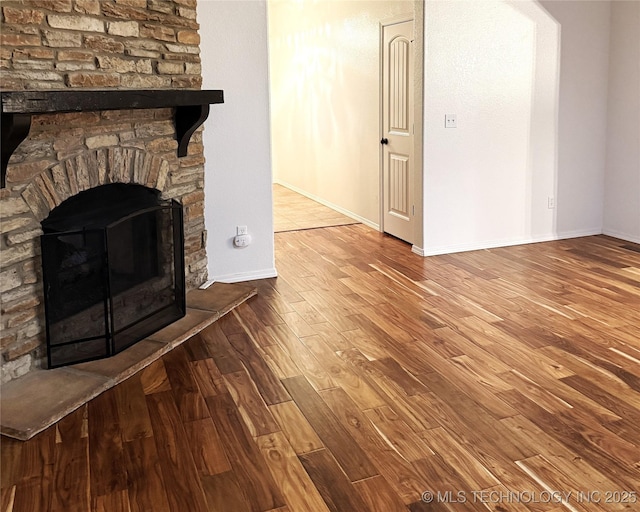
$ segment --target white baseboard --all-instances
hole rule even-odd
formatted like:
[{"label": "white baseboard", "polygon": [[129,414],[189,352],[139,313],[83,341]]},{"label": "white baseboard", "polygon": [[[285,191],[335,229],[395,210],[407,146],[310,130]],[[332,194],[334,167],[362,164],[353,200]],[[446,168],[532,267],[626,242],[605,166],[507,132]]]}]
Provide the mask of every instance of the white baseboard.
[{"label": "white baseboard", "polygon": [[423,257],[425,256],[425,252],[423,248],[417,247],[416,245],[412,245],[411,252],[418,255]]},{"label": "white baseboard", "polygon": [[274,267],[270,269],[267,269],[247,272],[215,276],[210,280],[212,282],[235,283],[277,277],[277,271]]},{"label": "white baseboard", "polygon": [[627,233],[619,232],[614,230],[608,229],[604,229],[602,234],[609,236],[619,239],[635,243],[640,244],[640,236],[634,235]]},{"label": "white baseboard", "polygon": [[571,231],[561,232],[556,234],[554,239],[557,240],[576,238],[587,236],[594,236],[603,234],[602,231],[602,227],[597,227],[599,228],[594,228],[582,230]]},{"label": "white baseboard", "polygon": [[380,230],[379,224],[373,222],[352,212],[305,191],[291,184],[278,180],[274,180],[274,183],[285,187],[308,198],[332,209],[337,211],[342,214],[349,217],[378,231]]},{"label": "white baseboard", "polygon": [[530,237],[512,240],[495,240],[483,242],[477,242],[466,244],[459,244],[423,249],[423,256],[432,256],[462,252],[520,245],[561,240],[586,236],[590,236],[602,234],[601,228],[593,228],[595,229],[582,230]]}]

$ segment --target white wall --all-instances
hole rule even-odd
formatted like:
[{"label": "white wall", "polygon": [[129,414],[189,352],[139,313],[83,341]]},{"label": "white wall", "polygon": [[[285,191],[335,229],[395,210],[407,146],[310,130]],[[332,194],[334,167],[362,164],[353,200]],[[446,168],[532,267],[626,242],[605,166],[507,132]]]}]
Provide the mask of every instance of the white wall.
[{"label": "white wall", "polygon": [[[555,197],[556,170],[555,145],[558,52],[558,26],[537,4],[523,5],[487,0],[479,2],[427,2],[425,16],[425,77],[424,106],[425,110],[424,141],[424,253],[429,255],[554,238],[556,211],[548,209],[548,197]],[[444,128],[444,116],[449,113],[457,114],[457,129]]]},{"label": "white wall", "polygon": [[607,117],[607,98],[610,3],[598,1],[552,1],[541,1],[544,8],[561,24],[561,62],[559,102],[557,221],[557,233],[559,238],[602,233],[605,161],[606,157]]},{"label": "white wall", "polygon": [[611,10],[611,27],[608,99],[608,128],[605,182],[604,233],[620,238],[640,243],[640,1],[612,1]]},{"label": "white wall", "polygon": [[379,225],[380,91],[380,21],[400,15],[413,13],[413,0],[329,1],[269,0],[269,17],[274,181],[288,186],[373,226]]},{"label": "white wall", "polygon": [[[205,159],[205,222],[208,233],[207,244],[209,279],[231,282],[272,276],[276,275],[274,259],[269,113],[267,23],[266,4],[264,0],[235,1],[199,0],[196,8],[200,25],[203,89],[224,89],[225,104],[212,106],[204,131]],[[232,242],[237,225],[246,225],[253,238],[251,246],[240,249],[234,248]]]},{"label": "white wall", "polygon": [[[544,77],[555,64],[540,58],[540,52],[552,54],[554,29],[545,24],[547,51],[540,44],[540,13],[527,12],[517,3],[495,7],[500,2],[489,0],[482,2],[426,2],[425,101],[425,253],[429,254],[546,239],[602,233],[604,216],[606,233],[639,241],[638,108],[637,28],[637,2],[599,2],[543,1],[539,3],[559,22],[561,43],[557,122],[557,150],[548,152],[550,141],[543,134],[552,105],[547,101],[555,87]],[[204,88],[225,88],[226,104],[214,106],[205,131],[206,179],[209,274],[214,279],[239,280],[274,275],[269,142],[267,20],[265,1],[198,1],[198,17],[201,27]],[[255,242],[248,249],[233,249],[231,242],[237,224],[247,224]],[[444,113],[458,113],[458,129],[443,130]],[[545,196],[556,194],[557,209],[548,211]],[[609,73],[609,25],[612,12],[614,30],[611,34],[611,68]],[[495,25],[497,19],[511,19],[514,30]],[[529,72],[528,81],[518,79],[534,61],[538,72]],[[535,52],[525,52],[535,40]],[[518,37],[515,45],[508,44],[508,39]],[[528,133],[524,120],[530,118]],[[504,58],[515,67],[500,62]]]}]

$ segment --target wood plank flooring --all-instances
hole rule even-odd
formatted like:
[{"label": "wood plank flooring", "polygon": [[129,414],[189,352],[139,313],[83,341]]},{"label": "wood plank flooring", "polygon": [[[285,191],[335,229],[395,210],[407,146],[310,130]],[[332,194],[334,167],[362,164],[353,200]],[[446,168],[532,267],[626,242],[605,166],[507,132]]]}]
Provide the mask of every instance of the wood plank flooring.
[{"label": "wood plank flooring", "polygon": [[411,254],[407,245],[359,224],[276,234],[278,279],[257,280],[258,295],[149,367],[94,400],[26,443],[2,438],[0,511],[192,512],[439,511],[532,511],[539,512],[640,510],[640,253],[639,246],[602,236],[425,258]]},{"label": "wood plank flooring", "polygon": [[358,221],[337,211],[279,184],[273,184],[273,201],[274,229],[276,233],[281,232],[301,230],[343,225],[356,224]]}]

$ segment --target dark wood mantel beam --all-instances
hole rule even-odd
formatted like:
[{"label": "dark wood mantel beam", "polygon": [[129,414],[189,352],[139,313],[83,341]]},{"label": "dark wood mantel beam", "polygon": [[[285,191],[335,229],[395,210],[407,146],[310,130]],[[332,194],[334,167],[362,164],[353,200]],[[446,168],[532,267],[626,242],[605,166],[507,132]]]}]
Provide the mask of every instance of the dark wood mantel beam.
[{"label": "dark wood mantel beam", "polygon": [[28,135],[31,123],[31,116],[37,114],[130,109],[174,108],[174,120],[178,145],[178,157],[186,156],[188,144],[193,133],[207,118],[211,104],[224,103],[223,90],[113,90],[65,89],[67,90],[35,91],[1,91],[1,149],[0,187],[5,188],[7,167],[11,155]]}]

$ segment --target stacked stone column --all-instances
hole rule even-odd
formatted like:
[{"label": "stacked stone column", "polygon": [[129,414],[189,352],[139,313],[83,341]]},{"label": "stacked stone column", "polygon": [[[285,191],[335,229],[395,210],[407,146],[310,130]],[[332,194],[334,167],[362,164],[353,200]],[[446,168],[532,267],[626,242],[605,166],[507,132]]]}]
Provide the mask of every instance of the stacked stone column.
[{"label": "stacked stone column", "polygon": [[[139,183],[161,190],[163,197],[176,199],[184,205],[187,288],[192,289],[206,281],[206,265],[204,217],[204,161],[201,128],[192,137],[186,157],[178,158],[171,108],[161,109],[71,113],[34,116],[29,136],[18,148],[9,163],[6,188],[0,191],[0,360],[2,366],[2,382],[7,382],[42,364],[45,353],[43,296],[39,240],[41,232],[40,221],[63,200],[80,191],[109,182]],[[199,89],[202,83],[196,0],[25,0],[0,2],[0,87],[4,90],[48,90],[78,88],[111,89]]]}]

